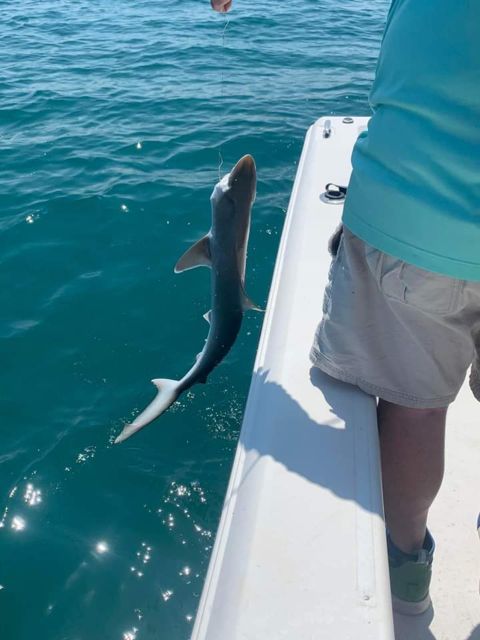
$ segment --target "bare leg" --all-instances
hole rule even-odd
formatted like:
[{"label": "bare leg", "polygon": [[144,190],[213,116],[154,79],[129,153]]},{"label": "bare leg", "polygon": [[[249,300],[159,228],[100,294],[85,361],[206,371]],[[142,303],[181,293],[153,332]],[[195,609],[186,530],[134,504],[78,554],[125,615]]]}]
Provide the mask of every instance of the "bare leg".
[{"label": "bare leg", "polygon": [[401,406],[380,399],[377,411],[381,454],[385,516],[391,539],[398,548],[407,553],[417,551],[422,547],[426,531],[428,511],[441,485],[444,469],[444,455],[445,427],[447,408],[429,409],[414,409]]}]

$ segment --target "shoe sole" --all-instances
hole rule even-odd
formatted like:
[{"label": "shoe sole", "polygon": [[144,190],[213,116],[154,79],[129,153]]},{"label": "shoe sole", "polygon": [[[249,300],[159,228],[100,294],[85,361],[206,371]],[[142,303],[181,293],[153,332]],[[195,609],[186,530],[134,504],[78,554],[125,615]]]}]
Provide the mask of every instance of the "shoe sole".
[{"label": "shoe sole", "polygon": [[431,605],[431,599],[429,594],[422,601],[416,602],[411,602],[397,598],[396,596],[392,594],[392,606],[394,611],[400,614],[405,615],[413,616],[420,615],[427,611]]}]

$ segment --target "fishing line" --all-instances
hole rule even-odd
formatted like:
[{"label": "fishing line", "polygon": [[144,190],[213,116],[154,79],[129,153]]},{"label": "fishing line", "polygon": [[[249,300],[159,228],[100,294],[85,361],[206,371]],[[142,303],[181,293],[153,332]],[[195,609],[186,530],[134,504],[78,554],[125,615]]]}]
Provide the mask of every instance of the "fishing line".
[{"label": "fishing line", "polygon": [[[224,81],[225,55],[225,37],[226,31],[229,25],[229,19],[227,13],[223,13],[224,23],[222,34],[222,44],[221,67],[221,94],[220,103],[222,108],[224,105]],[[221,179],[221,169],[224,163],[222,153],[222,144],[220,141],[219,149],[218,154],[219,152],[218,178],[220,182]]]}]

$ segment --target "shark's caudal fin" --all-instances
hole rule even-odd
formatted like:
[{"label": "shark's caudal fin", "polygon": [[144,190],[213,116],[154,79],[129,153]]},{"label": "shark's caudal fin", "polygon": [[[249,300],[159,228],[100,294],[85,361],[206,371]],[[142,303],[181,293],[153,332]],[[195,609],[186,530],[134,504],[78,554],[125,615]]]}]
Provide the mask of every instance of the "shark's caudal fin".
[{"label": "shark's caudal fin", "polygon": [[115,440],[116,444],[124,441],[158,417],[170,407],[177,398],[179,394],[178,389],[179,384],[177,380],[163,379],[155,379],[151,381],[157,387],[158,392],[155,398],[133,422],[124,426],[123,430]]}]

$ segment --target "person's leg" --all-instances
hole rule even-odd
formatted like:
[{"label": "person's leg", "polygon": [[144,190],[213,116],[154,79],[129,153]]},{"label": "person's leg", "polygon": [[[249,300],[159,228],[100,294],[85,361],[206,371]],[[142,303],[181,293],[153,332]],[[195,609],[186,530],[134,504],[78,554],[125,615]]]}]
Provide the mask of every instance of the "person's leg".
[{"label": "person's leg", "polygon": [[410,553],[421,549],[425,538],[428,511],[441,485],[444,469],[444,455],[445,425],[447,408],[427,409],[414,409],[401,406],[380,399],[377,410],[382,467],[383,489],[386,523],[391,539],[400,550]]}]

